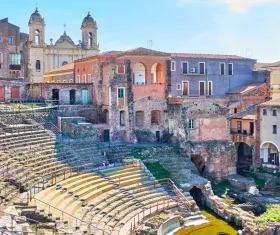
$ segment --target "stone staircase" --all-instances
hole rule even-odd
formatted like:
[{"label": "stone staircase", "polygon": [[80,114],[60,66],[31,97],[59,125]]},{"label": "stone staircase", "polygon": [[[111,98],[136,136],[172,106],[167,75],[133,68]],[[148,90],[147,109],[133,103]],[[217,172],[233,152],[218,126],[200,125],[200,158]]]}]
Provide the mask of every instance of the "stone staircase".
[{"label": "stone staircase", "polygon": [[164,209],[177,207],[178,205],[174,198],[159,184],[155,184],[154,179],[150,172],[145,168],[139,168],[132,164],[130,165],[100,169],[94,173],[78,174],[42,191],[35,196],[36,200],[32,201],[32,205],[36,205],[40,213],[44,213],[57,222],[59,228],[72,232],[77,230],[83,233],[90,234],[106,234],[127,234],[131,228],[131,221],[140,217],[146,217],[151,213],[155,213]]}]

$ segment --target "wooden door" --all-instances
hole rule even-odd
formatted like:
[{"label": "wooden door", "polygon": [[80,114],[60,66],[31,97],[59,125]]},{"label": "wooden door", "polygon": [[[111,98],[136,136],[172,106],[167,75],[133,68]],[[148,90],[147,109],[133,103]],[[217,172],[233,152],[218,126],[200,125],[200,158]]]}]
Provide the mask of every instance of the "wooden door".
[{"label": "wooden door", "polygon": [[188,87],[188,82],[183,82],[183,95],[189,95],[188,90],[189,90]]},{"label": "wooden door", "polygon": [[19,99],[20,97],[20,88],[18,87],[11,87],[11,99]]},{"label": "wooden door", "polygon": [[205,95],[205,82],[201,82],[199,83],[200,91],[200,95],[203,96]]},{"label": "wooden door", "polygon": [[4,87],[2,86],[0,86],[0,102],[4,102]]}]

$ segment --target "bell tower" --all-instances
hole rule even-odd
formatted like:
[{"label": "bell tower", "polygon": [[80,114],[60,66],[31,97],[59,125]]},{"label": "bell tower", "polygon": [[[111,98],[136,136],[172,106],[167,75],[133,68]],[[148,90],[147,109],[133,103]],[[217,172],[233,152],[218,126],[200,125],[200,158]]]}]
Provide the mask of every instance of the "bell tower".
[{"label": "bell tower", "polygon": [[81,26],[82,36],[82,45],[83,49],[92,49],[96,50],[100,49],[97,47],[99,47],[97,43],[97,24],[95,20],[92,17],[89,12],[87,16],[84,19]]},{"label": "bell tower", "polygon": [[35,11],[31,16],[28,24],[29,28],[29,40],[32,41],[32,45],[39,46],[43,46],[45,42],[45,21],[43,17],[38,10],[38,8],[37,7]]}]

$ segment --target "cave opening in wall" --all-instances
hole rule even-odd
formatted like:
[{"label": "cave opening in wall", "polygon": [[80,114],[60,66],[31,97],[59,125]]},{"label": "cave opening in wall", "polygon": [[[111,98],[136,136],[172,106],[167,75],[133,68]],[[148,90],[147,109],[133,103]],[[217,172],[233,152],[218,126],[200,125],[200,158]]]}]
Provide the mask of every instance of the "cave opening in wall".
[{"label": "cave opening in wall", "polygon": [[248,176],[252,162],[252,151],[251,147],[247,144],[242,142],[240,143],[236,143],[237,159],[237,173],[244,176]]},{"label": "cave opening in wall", "polygon": [[194,164],[198,170],[201,176],[203,176],[205,171],[205,163],[202,157],[203,156],[197,155],[194,156],[193,157],[192,155],[191,160]]},{"label": "cave opening in wall", "polygon": [[189,191],[190,193],[190,194],[193,198],[199,207],[200,206],[204,205],[204,197],[202,191],[202,190],[195,186]]}]

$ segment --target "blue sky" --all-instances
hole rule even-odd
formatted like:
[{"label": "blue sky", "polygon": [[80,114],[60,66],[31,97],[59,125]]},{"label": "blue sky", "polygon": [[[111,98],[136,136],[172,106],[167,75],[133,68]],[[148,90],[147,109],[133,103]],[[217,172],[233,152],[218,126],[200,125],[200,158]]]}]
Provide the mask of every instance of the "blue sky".
[{"label": "blue sky", "polygon": [[64,30],[63,24],[67,24],[66,32],[76,44],[81,37],[80,25],[89,10],[98,24],[98,40],[102,51],[113,50],[124,50],[142,46],[146,48],[148,39],[154,41],[153,49],[170,52],[234,54],[255,58],[260,62],[272,62],[280,60],[280,32],[279,28],[280,20],[280,0],[140,0],[83,0],[79,1],[69,0],[21,0],[5,1],[1,0],[0,11],[0,18],[9,17],[10,22],[21,27],[21,31],[28,33],[28,22],[30,15],[34,12],[37,2],[40,11],[45,18],[46,24],[46,40],[48,44],[50,38],[57,40]]}]

